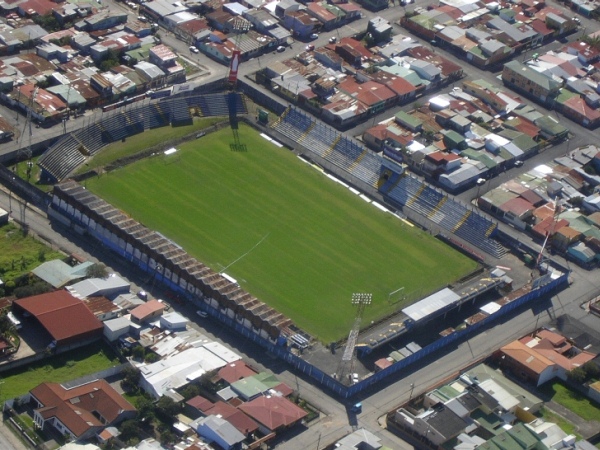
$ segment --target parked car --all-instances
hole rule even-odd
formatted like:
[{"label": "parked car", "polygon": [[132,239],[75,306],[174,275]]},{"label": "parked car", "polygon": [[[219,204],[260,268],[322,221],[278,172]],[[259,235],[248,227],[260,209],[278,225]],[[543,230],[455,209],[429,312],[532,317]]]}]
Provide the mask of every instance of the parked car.
[{"label": "parked car", "polygon": [[333,36],[329,38],[329,43],[336,43],[337,39],[335,36]]},{"label": "parked car", "polygon": [[198,48],[194,46],[190,46],[189,49],[192,53],[199,53],[199,49]]},{"label": "parked car", "polygon": [[317,39],[318,39],[319,35],[317,33],[314,33],[310,34],[310,39],[314,40]]},{"label": "parked car", "polygon": [[314,45],[310,44],[308,45],[307,45],[305,49],[307,50],[305,51],[313,51],[315,47]]},{"label": "parked car", "polygon": [[201,310],[197,310],[196,313],[199,317],[203,318],[207,318],[208,317],[208,313],[205,313],[207,312]]},{"label": "parked car", "polygon": [[283,46],[278,46],[276,50],[278,51],[276,52],[283,52],[285,51],[285,47]]},{"label": "parked car", "polygon": [[524,163],[525,162],[521,160],[517,160],[516,162],[515,160],[514,166],[517,167],[521,167]]}]

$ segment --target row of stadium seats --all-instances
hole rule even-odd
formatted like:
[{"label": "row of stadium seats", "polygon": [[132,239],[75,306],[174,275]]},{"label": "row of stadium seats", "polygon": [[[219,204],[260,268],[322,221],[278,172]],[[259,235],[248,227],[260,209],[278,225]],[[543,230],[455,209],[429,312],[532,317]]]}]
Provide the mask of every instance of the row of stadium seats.
[{"label": "row of stadium seats", "polygon": [[192,118],[188,104],[188,102],[184,98],[174,99],[174,100],[170,102],[171,116],[171,123],[175,125],[189,123],[192,121]]},{"label": "row of stadium seats", "polygon": [[492,237],[497,227],[495,223],[476,212],[453,200],[446,195],[414,177],[406,175],[396,181],[392,181],[393,176],[382,186],[381,192],[402,206],[407,207],[431,220],[442,228],[455,234],[478,248],[495,257],[500,258],[506,253],[506,249]]},{"label": "row of stadium seats", "polygon": [[[443,193],[413,177],[405,176],[399,179],[397,174],[384,183],[385,189],[380,191],[401,205],[409,208],[431,220],[442,228],[453,233],[495,257],[502,257],[506,250],[496,241],[490,238],[497,227],[493,222],[475,212],[469,210],[463,205],[452,200]],[[352,140],[345,137],[336,131],[294,108],[290,108],[284,116],[274,126],[278,131],[337,166],[372,186],[376,186],[383,172],[381,157],[371,152]]]},{"label": "row of stadium seats", "polygon": [[66,177],[72,170],[85,161],[86,157],[81,151],[82,143],[71,134],[67,134],[53,145],[42,155],[38,161],[39,166],[45,171],[51,174],[58,179]]},{"label": "row of stadium seats", "polygon": [[[223,93],[203,95],[197,94],[186,97],[167,98],[159,102],[150,104],[131,104],[124,110],[113,113],[108,113],[99,121],[65,136],[47,149],[38,162],[48,177],[57,180],[63,179],[85,161],[86,154],[92,156],[100,151],[105,145],[142,132],[145,130],[173,124],[189,123],[192,119],[189,108],[200,107],[204,116],[228,116],[230,112],[230,107],[235,109],[237,114],[247,114],[247,109],[244,96],[238,93]],[[208,105],[205,109],[200,105]]]},{"label": "row of stadium seats", "polygon": [[330,127],[312,118],[298,109],[290,108],[274,126],[276,130],[306,148],[310,150],[334,165],[353,175],[371,186],[376,187],[380,177],[382,168],[381,161],[382,157],[374,153]]},{"label": "row of stadium seats", "polygon": [[85,146],[89,154],[93,155],[99,151],[105,144],[102,138],[102,133],[100,129],[97,124],[92,124],[73,133],[76,138]]}]

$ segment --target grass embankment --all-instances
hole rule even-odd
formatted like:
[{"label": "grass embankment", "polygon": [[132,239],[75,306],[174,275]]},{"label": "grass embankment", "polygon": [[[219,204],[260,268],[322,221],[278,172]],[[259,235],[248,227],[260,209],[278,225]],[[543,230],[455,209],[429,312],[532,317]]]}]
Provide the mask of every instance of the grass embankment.
[{"label": "grass embankment", "polygon": [[226,119],[219,117],[210,117],[206,118],[195,118],[192,124],[188,125],[173,127],[168,126],[152,129],[136,135],[127,138],[125,142],[115,142],[107,146],[85,164],[78,169],[76,173],[82,173],[95,168],[103,166],[118,159],[132,155],[146,150],[150,148],[184,136],[211,126]]}]

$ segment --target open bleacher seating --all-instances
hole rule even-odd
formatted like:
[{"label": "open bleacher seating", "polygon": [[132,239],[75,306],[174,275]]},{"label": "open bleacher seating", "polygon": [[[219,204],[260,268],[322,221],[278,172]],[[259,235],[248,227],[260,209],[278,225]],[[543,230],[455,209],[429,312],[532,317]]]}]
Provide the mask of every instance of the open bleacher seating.
[{"label": "open bleacher seating", "polygon": [[121,110],[105,113],[99,121],[65,136],[48,149],[38,162],[48,177],[60,181],[70,174],[78,165],[84,163],[86,155],[93,155],[97,153],[106,145],[153,128],[165,126],[170,124],[179,125],[186,123],[191,123],[192,119],[189,108],[207,105],[208,115],[228,116],[231,108],[235,110],[237,114],[247,114],[247,108],[244,96],[239,93],[221,93],[219,94],[194,94],[180,97],[166,98],[154,103],[145,104],[141,102],[128,105]]},{"label": "open bleacher seating", "polygon": [[199,107],[203,116],[231,116],[235,110],[235,114],[246,114],[247,110],[245,102],[241,94],[231,92],[233,93],[222,93],[188,97],[188,101],[191,107]]},{"label": "open bleacher seating", "polygon": [[73,133],[76,138],[87,148],[88,152],[92,155],[97,153],[104,145],[102,138],[102,134],[101,130],[97,124],[92,124],[88,126],[77,131]]},{"label": "open bleacher seating", "polygon": [[82,151],[83,144],[70,133],[63,137],[53,145],[39,158],[38,163],[44,172],[51,178],[58,180],[63,179],[85,161],[86,157]]},{"label": "open bleacher seating", "polygon": [[192,122],[192,116],[191,116],[188,104],[184,98],[173,99],[170,103],[171,113],[171,125],[177,125],[188,124]]},{"label": "open bleacher seating", "polygon": [[460,203],[453,200],[446,195],[420,180],[409,175],[403,175],[398,182],[392,182],[393,175],[379,190],[390,199],[402,206],[410,209],[421,215],[425,216],[445,230],[452,233],[494,257],[501,258],[507,251],[502,245],[492,238],[496,225],[490,220]]},{"label": "open bleacher seating", "polygon": [[356,142],[346,137],[334,129],[314,119],[296,108],[290,108],[284,116],[273,126],[276,130],[337,167],[346,171],[371,186],[376,187],[380,177],[382,157],[372,152]]}]

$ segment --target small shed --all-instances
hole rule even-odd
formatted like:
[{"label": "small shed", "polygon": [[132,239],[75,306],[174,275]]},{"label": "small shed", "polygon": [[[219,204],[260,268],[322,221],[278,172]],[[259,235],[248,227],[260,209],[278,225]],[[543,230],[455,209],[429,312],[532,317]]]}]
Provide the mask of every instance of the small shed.
[{"label": "small shed", "polygon": [[131,324],[130,320],[124,317],[120,317],[103,322],[104,329],[103,332],[104,336],[109,342],[113,342],[129,332]]},{"label": "small shed", "polygon": [[187,324],[189,320],[180,314],[176,312],[171,312],[160,317],[160,328],[164,330],[185,330]]}]

